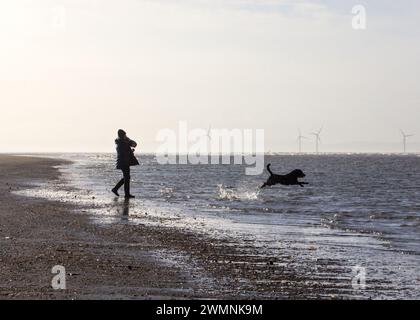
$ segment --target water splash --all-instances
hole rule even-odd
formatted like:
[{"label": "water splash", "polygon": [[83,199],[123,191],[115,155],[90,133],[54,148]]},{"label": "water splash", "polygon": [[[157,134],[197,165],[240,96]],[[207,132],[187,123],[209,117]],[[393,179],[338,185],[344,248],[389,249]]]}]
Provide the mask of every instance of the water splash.
[{"label": "water splash", "polygon": [[258,200],[258,195],[259,197],[260,190],[255,191],[243,190],[236,190],[232,188],[224,186],[220,183],[218,186],[218,198],[222,200]]}]

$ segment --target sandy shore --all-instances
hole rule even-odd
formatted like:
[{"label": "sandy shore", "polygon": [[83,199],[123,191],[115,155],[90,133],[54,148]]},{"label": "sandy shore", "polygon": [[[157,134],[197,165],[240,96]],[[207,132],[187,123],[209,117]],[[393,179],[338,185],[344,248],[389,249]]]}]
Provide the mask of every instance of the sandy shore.
[{"label": "sandy shore", "polygon": [[[297,274],[287,256],[266,257],[259,255],[254,248],[209,238],[177,229],[153,227],[147,225],[111,224],[103,225],[93,223],[86,209],[81,206],[15,195],[12,191],[24,188],[33,188],[33,182],[59,179],[59,171],[53,167],[64,162],[60,160],[0,155],[0,162],[0,247],[0,299],[139,299],[162,298],[178,299],[203,298],[229,298],[238,299],[249,298],[276,299],[334,297],[344,290],[339,283],[324,285],[307,275]],[[67,275],[67,290],[54,290],[51,286],[52,275],[51,270],[54,265],[64,265]]]}]

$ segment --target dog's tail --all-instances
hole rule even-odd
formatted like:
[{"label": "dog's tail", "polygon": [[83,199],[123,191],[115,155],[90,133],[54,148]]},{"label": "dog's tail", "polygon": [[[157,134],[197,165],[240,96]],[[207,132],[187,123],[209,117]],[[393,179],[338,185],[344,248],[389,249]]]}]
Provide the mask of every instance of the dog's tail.
[{"label": "dog's tail", "polygon": [[270,162],[267,166],[267,171],[271,174],[269,175],[273,175],[273,173],[270,168],[271,164]]}]

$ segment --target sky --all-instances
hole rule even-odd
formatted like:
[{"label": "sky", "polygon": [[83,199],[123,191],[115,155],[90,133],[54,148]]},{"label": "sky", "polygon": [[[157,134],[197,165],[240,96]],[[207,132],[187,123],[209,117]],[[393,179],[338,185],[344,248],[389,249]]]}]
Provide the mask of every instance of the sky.
[{"label": "sky", "polygon": [[[314,152],[314,139],[308,134],[323,127],[320,149],[326,152],[399,152],[402,148],[400,129],[417,135],[408,140],[408,151],[420,153],[420,87],[418,79],[420,72],[420,1],[362,0],[295,0],[68,0],[15,0],[0,2],[0,152],[112,152],[117,129],[124,128],[131,138],[139,142],[139,151],[152,152],[159,146],[155,136],[163,129],[177,129],[180,121],[186,121],[189,128],[264,129],[266,151],[296,152],[298,129],[309,138],[303,142],[303,151]],[[352,25],[352,7],[359,4],[366,6],[367,25],[365,30],[353,30]]]}]

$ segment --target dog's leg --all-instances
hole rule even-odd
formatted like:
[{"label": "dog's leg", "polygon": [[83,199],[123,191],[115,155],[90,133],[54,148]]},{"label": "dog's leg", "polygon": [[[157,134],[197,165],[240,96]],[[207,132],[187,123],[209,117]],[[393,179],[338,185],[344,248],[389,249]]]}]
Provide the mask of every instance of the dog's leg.
[{"label": "dog's leg", "polygon": [[267,186],[267,184],[265,182],[260,188],[262,189],[263,188]]}]

